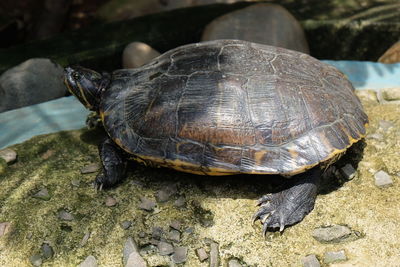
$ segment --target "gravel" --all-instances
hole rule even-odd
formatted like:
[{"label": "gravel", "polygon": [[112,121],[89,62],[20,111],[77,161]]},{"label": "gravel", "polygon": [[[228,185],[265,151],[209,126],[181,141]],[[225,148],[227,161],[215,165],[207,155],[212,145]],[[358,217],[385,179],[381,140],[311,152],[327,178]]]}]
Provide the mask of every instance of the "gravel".
[{"label": "gravel", "polygon": [[178,230],[172,229],[168,234],[168,239],[173,242],[178,243],[180,240],[180,232]]},{"label": "gravel", "polygon": [[43,262],[42,258],[40,254],[36,254],[32,256],[29,259],[30,263],[34,266],[41,266]]},{"label": "gravel", "polygon": [[244,265],[240,264],[240,262],[236,259],[231,259],[230,261],[229,259],[228,266],[229,267],[241,267]]},{"label": "gravel", "polygon": [[42,200],[47,201],[51,199],[51,197],[49,193],[47,188],[42,188],[42,189],[33,195],[32,197],[38,199]]},{"label": "gravel", "polygon": [[378,187],[382,188],[389,187],[393,185],[393,181],[390,175],[384,171],[382,170],[381,170],[374,174],[375,181],[375,185]]},{"label": "gravel", "polygon": [[177,198],[174,202],[174,206],[180,208],[184,207],[186,205],[186,201],[185,197],[181,196]]},{"label": "gravel", "polygon": [[43,243],[41,247],[42,254],[45,259],[49,259],[53,257],[54,253],[53,248],[47,243]]},{"label": "gravel", "polygon": [[9,232],[10,228],[10,223],[8,222],[4,222],[0,223],[0,237],[3,236]]},{"label": "gravel", "polygon": [[58,216],[61,220],[70,221],[74,220],[74,217],[72,213],[71,215],[71,213],[64,210],[60,210],[62,211],[59,211]]},{"label": "gravel", "polygon": [[356,175],[356,171],[352,165],[351,164],[347,164],[341,168],[340,171],[340,172],[344,178],[348,180],[352,180],[355,176]]},{"label": "gravel", "polygon": [[97,163],[92,163],[88,165],[87,165],[80,169],[81,174],[95,173],[96,172],[99,170],[99,164]]},{"label": "gravel", "polygon": [[123,258],[124,266],[127,267],[146,267],[147,265],[143,258],[140,256],[138,248],[135,242],[132,237],[128,237],[127,241],[125,243],[123,250]]},{"label": "gravel", "polygon": [[132,224],[132,222],[130,221],[123,221],[121,224],[122,229],[127,230]]},{"label": "gravel", "polygon": [[78,267],[97,267],[98,265],[97,266],[97,261],[95,257],[91,255],[89,255],[83,262],[78,265]]},{"label": "gravel", "polygon": [[213,242],[210,245],[210,267],[218,267],[219,265],[219,245],[217,243]]},{"label": "gravel", "polygon": [[181,230],[181,222],[177,220],[175,220],[171,222],[170,225],[171,228],[179,231]]},{"label": "gravel", "polygon": [[209,257],[205,249],[203,248],[198,248],[196,251],[197,256],[200,261],[201,262],[202,262],[209,258]]},{"label": "gravel", "polygon": [[312,236],[318,241],[322,243],[339,243],[341,242],[353,240],[358,238],[356,234],[349,228],[347,226],[339,225],[333,225],[325,227],[320,227],[313,230]]},{"label": "gravel", "polygon": [[317,258],[314,254],[310,254],[312,255],[309,255],[303,258],[302,261],[304,267],[320,267],[320,264]]},{"label": "gravel", "polygon": [[168,201],[171,197],[177,193],[177,185],[175,184],[171,184],[163,187],[156,193],[156,198],[158,202],[164,202]]},{"label": "gravel", "polygon": [[117,200],[114,198],[110,196],[107,196],[106,200],[105,201],[105,205],[108,207],[112,207],[116,205],[117,204]]},{"label": "gravel", "polygon": [[159,242],[157,246],[159,251],[159,254],[163,256],[169,255],[173,253],[174,253],[174,249],[172,245],[169,243],[162,241],[160,242]]},{"label": "gravel", "polygon": [[346,261],[347,259],[346,255],[344,250],[339,250],[341,251],[330,251],[325,253],[324,256],[324,263],[328,264],[331,263],[342,261]]},{"label": "gravel", "polygon": [[86,232],[80,243],[80,247],[81,247],[85,246],[91,235],[91,234],[90,232]]},{"label": "gravel", "polygon": [[139,205],[139,208],[147,211],[153,211],[156,205],[156,202],[150,199],[145,197],[141,197],[140,200],[141,201]]},{"label": "gravel", "polygon": [[172,255],[172,259],[175,264],[177,264],[185,262],[187,259],[188,248],[186,247],[175,247],[174,250],[174,254]]},{"label": "gravel", "polygon": [[15,162],[17,158],[17,152],[9,148],[7,148],[5,149],[0,150],[0,158],[3,158],[6,162],[9,165]]}]

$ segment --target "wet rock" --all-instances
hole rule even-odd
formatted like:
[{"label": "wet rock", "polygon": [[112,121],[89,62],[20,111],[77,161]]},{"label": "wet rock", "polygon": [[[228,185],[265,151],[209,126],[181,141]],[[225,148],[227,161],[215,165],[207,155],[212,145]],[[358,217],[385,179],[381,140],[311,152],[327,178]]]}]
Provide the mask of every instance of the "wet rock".
[{"label": "wet rock", "polygon": [[71,213],[64,210],[60,210],[62,211],[59,211],[58,216],[61,220],[70,221],[74,220],[74,217],[72,213],[71,215]]},{"label": "wet rock", "polygon": [[198,248],[196,251],[197,256],[200,261],[201,262],[205,261],[209,257],[205,249],[203,248]]},{"label": "wet rock", "polygon": [[64,96],[66,93],[66,87],[64,86],[62,77],[64,72],[62,67],[48,59],[40,58],[33,58],[35,59],[30,59],[4,72],[0,77],[0,112],[43,102]]},{"label": "wet rock", "polygon": [[130,221],[123,221],[121,224],[122,229],[127,230],[132,224],[132,222]]},{"label": "wet rock", "polygon": [[175,220],[171,222],[170,225],[171,228],[179,231],[181,230],[181,222],[177,220]]},{"label": "wet rock", "polygon": [[165,186],[160,189],[156,194],[156,198],[158,202],[165,202],[169,200],[171,196],[175,195],[177,192],[177,188],[176,184],[171,184],[166,186]]},{"label": "wet rock", "polygon": [[3,222],[1,223],[0,224],[0,237],[1,237],[5,235],[9,232],[10,228],[10,223],[8,222]]},{"label": "wet rock", "polygon": [[310,53],[304,32],[299,22],[283,7],[279,5],[260,3],[226,14],[216,19],[206,26],[202,36],[202,41],[221,39],[238,39],[258,43],[282,47],[306,53]]},{"label": "wet rock", "polygon": [[172,245],[169,243],[162,241],[160,242],[159,242],[157,246],[159,251],[159,254],[163,256],[169,255],[173,253],[174,253],[174,249]]},{"label": "wet rock", "polygon": [[240,264],[240,262],[236,259],[230,259],[228,262],[228,267],[241,267],[244,265]]},{"label": "wet rock", "polygon": [[95,257],[91,255],[89,256],[82,262],[77,266],[80,267],[97,267],[98,265],[97,266],[97,261]]},{"label": "wet rock", "polygon": [[41,247],[42,254],[45,259],[49,259],[53,257],[54,253],[53,248],[47,243],[43,243]]},{"label": "wet rock", "polygon": [[90,237],[91,233],[90,232],[86,232],[80,243],[80,247],[81,247],[85,246]]},{"label": "wet rock", "polygon": [[123,51],[122,58],[123,69],[124,68],[136,68],[146,64],[156,57],[160,55],[160,53],[145,43],[141,42],[133,42],[129,44],[128,44]]},{"label": "wet rock", "polygon": [[346,255],[344,250],[339,250],[341,251],[327,252],[324,255],[324,263],[328,264],[341,261],[346,261],[347,259]]},{"label": "wet rock", "polygon": [[396,63],[400,62],[400,41],[392,45],[378,60],[378,62],[389,64]]},{"label": "wet rock", "polygon": [[47,189],[48,188],[42,188],[42,189],[33,195],[32,197],[38,199],[47,201],[51,199],[51,197]]},{"label": "wet rock", "polygon": [[7,164],[9,165],[15,162],[17,158],[17,152],[9,148],[7,148],[5,149],[0,150],[0,158],[4,159]]},{"label": "wet rock", "polygon": [[172,259],[175,264],[177,264],[181,263],[186,262],[187,258],[188,247],[175,247],[174,250],[174,252],[172,256]]},{"label": "wet rock", "polygon": [[393,127],[394,126],[393,122],[384,120],[380,120],[379,123],[379,128],[385,131],[386,131]]},{"label": "wet rock", "polygon": [[127,241],[125,243],[123,251],[123,258],[124,266],[129,267],[143,267],[147,266],[147,265],[143,258],[140,256],[138,248],[132,237],[128,237]]},{"label": "wet rock", "polygon": [[110,196],[107,196],[106,200],[105,201],[105,205],[108,207],[112,207],[116,205],[117,204],[117,200],[114,198]]},{"label": "wet rock", "polygon": [[218,267],[219,265],[219,245],[217,243],[213,242],[210,245],[210,267]]},{"label": "wet rock", "polygon": [[381,170],[374,174],[375,181],[375,185],[381,188],[389,187],[393,185],[393,181],[390,175],[384,171],[382,170]]},{"label": "wet rock", "polygon": [[344,178],[348,180],[352,180],[355,176],[357,172],[351,164],[347,164],[341,168],[340,171],[340,172]]},{"label": "wet rock", "polygon": [[181,196],[177,198],[174,202],[174,206],[180,208],[184,207],[186,205],[186,201],[185,197]]},{"label": "wet rock", "polygon": [[312,236],[318,241],[322,243],[338,243],[347,241],[351,241],[359,238],[361,234],[352,230],[346,226],[340,225],[330,225],[332,226],[320,227],[313,230]]},{"label": "wet rock", "polygon": [[168,234],[168,239],[171,241],[178,243],[180,240],[180,232],[178,230],[172,229]]},{"label": "wet rock", "polygon": [[81,174],[95,173],[96,172],[99,170],[99,164],[95,163],[90,163],[92,164],[87,165],[80,169]]},{"label": "wet rock", "polygon": [[30,263],[34,266],[41,266],[43,262],[42,258],[40,254],[36,254],[32,256],[29,259]]},{"label": "wet rock", "polygon": [[145,197],[141,197],[140,200],[141,202],[139,204],[139,208],[147,211],[153,211],[156,205],[156,202],[150,199]]},{"label": "wet rock", "polygon": [[397,87],[393,88],[382,88],[380,91],[380,95],[382,99],[389,102],[390,101],[399,101],[400,99],[400,87]]},{"label": "wet rock", "polygon": [[304,267],[320,267],[320,264],[317,258],[314,254],[310,254],[312,255],[309,255],[303,258],[302,261]]}]

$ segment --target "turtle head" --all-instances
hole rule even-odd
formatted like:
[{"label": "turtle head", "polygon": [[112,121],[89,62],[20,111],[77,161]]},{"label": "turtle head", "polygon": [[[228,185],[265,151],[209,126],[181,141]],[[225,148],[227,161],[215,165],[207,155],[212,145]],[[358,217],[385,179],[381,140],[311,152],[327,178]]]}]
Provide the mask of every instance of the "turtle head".
[{"label": "turtle head", "polygon": [[95,71],[78,66],[73,67],[69,67],[65,68],[64,81],[68,89],[74,96],[78,98],[81,103],[87,108],[94,111],[98,110],[101,94],[107,87],[110,81],[110,75],[107,73],[103,73],[101,74]]}]

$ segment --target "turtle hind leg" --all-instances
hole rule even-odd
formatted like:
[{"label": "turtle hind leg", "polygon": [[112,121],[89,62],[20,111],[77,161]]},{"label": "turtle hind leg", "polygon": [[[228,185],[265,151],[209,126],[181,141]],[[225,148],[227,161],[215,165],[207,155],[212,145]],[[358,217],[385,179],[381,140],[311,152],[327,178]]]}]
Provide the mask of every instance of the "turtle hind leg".
[{"label": "turtle hind leg", "polygon": [[319,182],[320,184],[321,171],[318,166],[305,173],[297,175],[296,177],[291,178],[288,182],[290,183],[288,188],[276,193],[265,195],[258,200],[258,204],[260,207],[253,217],[255,221],[259,219],[263,225],[264,236],[269,229],[284,231],[282,230],[287,226],[292,225],[300,221],[313,209],[318,190]]},{"label": "turtle hind leg", "polygon": [[125,178],[126,174],[127,161],[122,152],[120,148],[110,139],[106,137],[99,145],[99,154],[101,159],[102,165],[102,170],[97,176],[94,182],[95,189],[100,189],[110,187],[115,185],[119,182]]}]

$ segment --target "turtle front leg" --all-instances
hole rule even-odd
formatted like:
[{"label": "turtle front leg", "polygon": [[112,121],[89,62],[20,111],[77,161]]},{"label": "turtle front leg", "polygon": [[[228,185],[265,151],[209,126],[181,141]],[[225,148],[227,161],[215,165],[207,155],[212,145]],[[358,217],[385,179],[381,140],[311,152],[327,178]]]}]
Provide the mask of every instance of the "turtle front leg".
[{"label": "turtle front leg", "polygon": [[292,225],[300,221],[313,209],[321,177],[321,171],[319,167],[316,167],[302,174],[297,175],[289,180],[290,186],[286,189],[276,193],[265,195],[258,200],[259,209],[254,216],[254,221],[259,219],[263,225],[263,232],[265,236],[268,229],[279,229],[280,232],[287,226]]},{"label": "turtle front leg", "polygon": [[106,137],[99,145],[99,153],[102,163],[102,170],[97,176],[94,182],[95,189],[100,189],[110,187],[118,183],[125,177],[126,173],[127,161],[124,156],[120,148],[110,139]]}]

